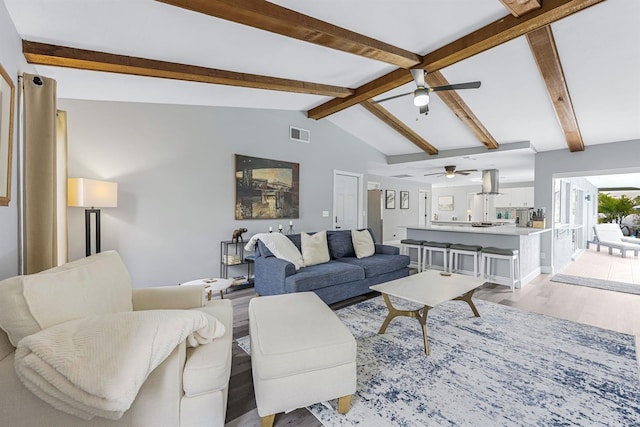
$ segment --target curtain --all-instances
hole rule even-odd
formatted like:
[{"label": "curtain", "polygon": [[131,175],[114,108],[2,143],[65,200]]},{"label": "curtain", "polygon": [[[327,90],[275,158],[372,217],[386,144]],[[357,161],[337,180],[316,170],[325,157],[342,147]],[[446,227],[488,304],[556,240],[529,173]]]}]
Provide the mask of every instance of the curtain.
[{"label": "curtain", "polygon": [[[56,109],[56,80],[25,73],[22,80],[23,88],[23,168],[23,203],[22,210],[23,238],[22,257],[24,265],[22,271],[27,275],[57,266],[61,259],[66,259],[66,252],[60,259],[58,251],[67,249],[59,245],[59,239],[66,239],[66,234],[60,235],[62,231],[58,225],[61,221],[66,223],[66,209],[60,209],[61,197],[58,190],[60,184],[66,186],[66,140],[62,140],[63,148],[58,147],[58,136]],[[66,193],[62,193],[65,197],[64,206],[66,206]],[[66,135],[66,124],[64,134]],[[59,154],[64,151],[64,155]]]},{"label": "curtain", "polygon": [[57,241],[57,266],[66,263],[68,259],[68,234],[67,230],[68,226],[67,217],[67,179],[68,175],[67,160],[67,115],[66,111],[58,110],[56,116],[56,124],[57,178],[56,198],[57,218],[56,231]]}]

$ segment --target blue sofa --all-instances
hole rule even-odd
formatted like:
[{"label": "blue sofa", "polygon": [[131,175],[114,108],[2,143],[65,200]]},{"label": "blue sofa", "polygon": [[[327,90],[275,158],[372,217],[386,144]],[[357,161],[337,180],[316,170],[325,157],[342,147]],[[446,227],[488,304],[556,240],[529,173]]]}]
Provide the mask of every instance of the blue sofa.
[{"label": "blue sofa", "polygon": [[[330,258],[329,262],[301,268],[297,271],[292,263],[275,257],[261,241],[257,242],[255,253],[255,290],[260,295],[270,295],[309,291],[315,292],[325,303],[329,304],[371,292],[370,286],[404,277],[409,275],[409,256],[400,255],[397,247],[379,244],[375,244],[375,254],[369,257],[358,259],[355,255],[350,230],[327,231],[327,239]],[[286,236],[300,249],[301,245],[300,233]]]}]

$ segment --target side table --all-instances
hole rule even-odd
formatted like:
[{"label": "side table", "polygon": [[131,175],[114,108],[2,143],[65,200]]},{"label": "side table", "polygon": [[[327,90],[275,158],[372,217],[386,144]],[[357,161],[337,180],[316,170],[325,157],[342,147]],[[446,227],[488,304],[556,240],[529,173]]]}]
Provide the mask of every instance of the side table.
[{"label": "side table", "polygon": [[198,279],[186,282],[180,285],[203,285],[205,289],[206,300],[211,300],[213,291],[219,291],[221,300],[223,297],[224,291],[230,287],[232,283],[232,280],[221,278],[206,278],[202,279]]}]

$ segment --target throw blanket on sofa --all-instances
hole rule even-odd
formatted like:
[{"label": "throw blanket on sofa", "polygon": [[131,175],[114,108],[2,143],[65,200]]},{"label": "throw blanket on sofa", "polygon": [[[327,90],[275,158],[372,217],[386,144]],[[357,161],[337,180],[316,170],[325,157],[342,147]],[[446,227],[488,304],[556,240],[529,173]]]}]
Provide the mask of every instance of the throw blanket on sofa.
[{"label": "throw blanket on sofa", "polygon": [[181,342],[187,340],[188,345],[194,346],[207,343],[225,333],[224,325],[211,316],[196,310],[150,310],[93,316],[60,324],[26,337],[19,342],[16,350],[14,366],[18,377],[30,391],[57,409],[87,420],[97,416],[109,419],[119,419],[132,404],[141,386],[152,371],[165,360]]},{"label": "throw blanket on sofa", "polygon": [[254,235],[245,246],[245,250],[249,251],[253,251],[258,239],[272,252],[275,257],[285,260],[293,264],[298,271],[304,264],[302,255],[293,242],[282,233],[259,233]]}]

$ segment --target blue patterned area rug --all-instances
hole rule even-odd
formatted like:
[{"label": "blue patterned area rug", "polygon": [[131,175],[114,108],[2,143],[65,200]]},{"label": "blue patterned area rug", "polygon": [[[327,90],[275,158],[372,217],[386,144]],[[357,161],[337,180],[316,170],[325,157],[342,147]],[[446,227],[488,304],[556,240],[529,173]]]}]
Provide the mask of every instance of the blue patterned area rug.
[{"label": "blue patterned area rug", "polygon": [[[335,401],[313,405],[308,408],[325,426],[547,426],[554,425],[623,426],[640,425],[640,383],[635,340],[632,336],[512,308],[480,300],[474,301],[482,317],[475,319],[465,302],[449,302],[430,310],[427,322],[431,355],[425,356],[420,326],[417,320],[405,317],[394,318],[384,335],[376,334],[387,312],[381,296],[337,311],[338,315],[354,334],[358,342],[357,368],[358,383],[350,411],[344,416],[337,413]],[[237,341],[245,351],[249,351],[248,336]]]},{"label": "blue patterned area rug", "polygon": [[605,280],[585,277],[560,274],[556,274],[550,279],[552,282],[556,282],[574,285],[584,286],[620,292],[635,294],[640,294],[640,285],[631,283]]}]

